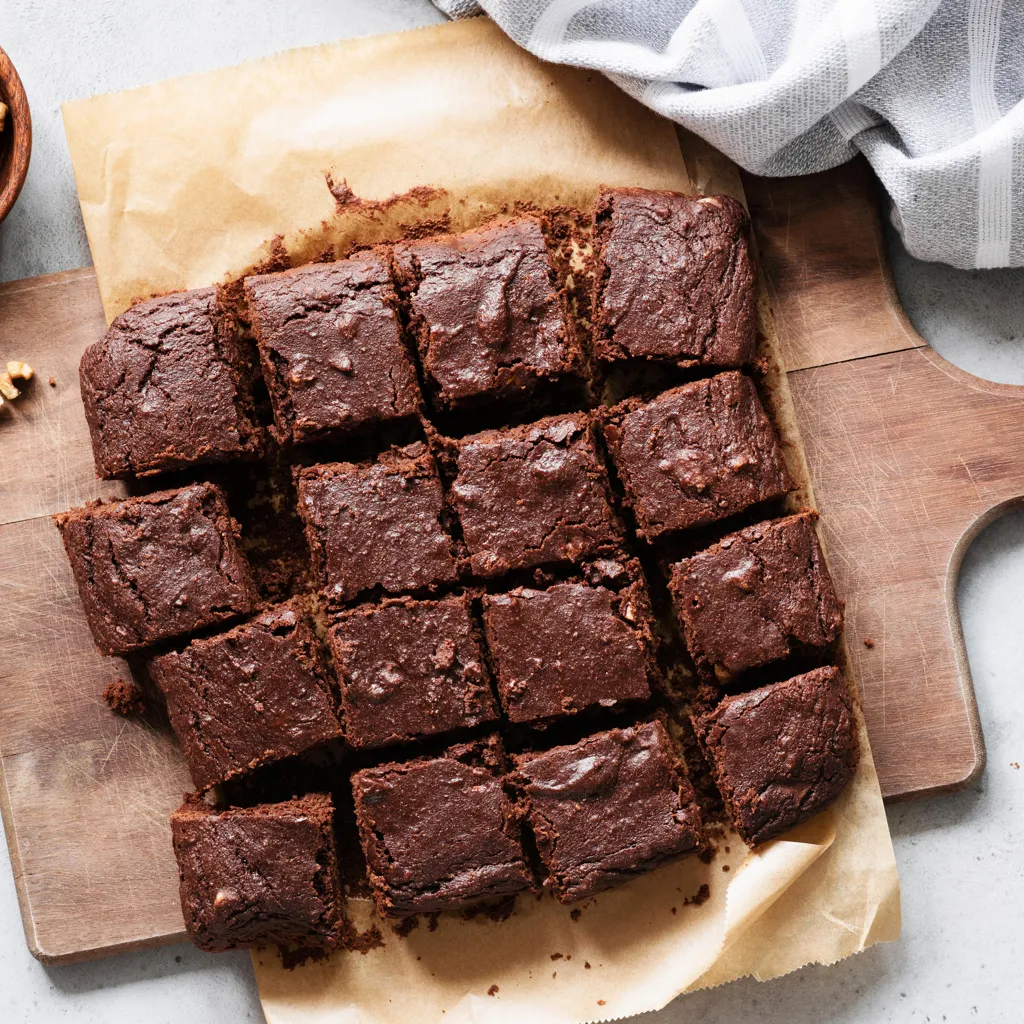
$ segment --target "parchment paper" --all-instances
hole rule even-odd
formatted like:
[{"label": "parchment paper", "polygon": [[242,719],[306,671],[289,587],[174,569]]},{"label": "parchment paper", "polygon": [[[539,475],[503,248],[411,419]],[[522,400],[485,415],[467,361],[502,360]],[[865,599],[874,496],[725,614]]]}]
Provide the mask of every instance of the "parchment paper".
[{"label": "parchment paper", "polygon": [[[469,226],[516,200],[587,205],[601,183],[739,192],[739,179],[724,158],[689,139],[684,161],[674,129],[596,75],[540,64],[483,19],[291,52],[267,60],[66,105],[63,115],[107,319],[144,295],[236,278],[283,246],[297,263],[354,240],[376,240],[451,208],[454,228]],[[514,916],[503,922],[443,915],[433,932],[424,923],[403,938],[384,925],[385,945],[364,954],[349,952],[289,972],[270,951],[253,954],[261,997],[270,1024],[314,1022],[496,1021],[569,1022],[615,1018],[661,1007],[681,992],[749,974],[769,979],[812,961],[831,962],[899,934],[899,886],[890,837],[862,718],[859,722],[863,757],[857,775],[836,806],[751,854],[735,836],[726,836],[711,865],[690,858],[587,901],[577,919],[551,899],[520,898]],[[769,375],[771,403],[804,502],[812,498],[783,374],[775,362]],[[338,204],[325,185],[325,173],[348,186],[363,201]],[[764,304],[761,323],[768,360],[773,360],[774,326]],[[362,928],[375,920],[368,904],[350,904]],[[702,905],[688,902],[706,882],[711,896]]]}]

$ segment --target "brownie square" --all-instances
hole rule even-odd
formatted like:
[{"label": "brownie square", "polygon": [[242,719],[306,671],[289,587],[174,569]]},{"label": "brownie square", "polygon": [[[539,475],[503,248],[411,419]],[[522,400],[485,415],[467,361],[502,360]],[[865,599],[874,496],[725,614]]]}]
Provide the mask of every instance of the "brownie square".
[{"label": "brownie square", "polygon": [[385,764],[353,773],[352,782],[358,825],[374,899],[382,916],[451,910],[479,900],[507,896],[533,886],[522,848],[519,822],[503,789],[500,774],[504,759],[496,736],[489,741],[454,746],[440,757]]},{"label": "brownie square", "polygon": [[593,299],[594,347],[597,358],[605,362],[638,359],[675,363],[682,366],[705,365],[736,368],[753,361],[756,341],[756,299],[755,276],[748,240],[749,222],[741,203],[727,196],[694,197],[671,192],[623,188],[602,192],[595,207],[595,282]]},{"label": "brownie square", "polygon": [[171,816],[172,839],[179,870],[181,903],[187,932],[197,947],[213,952],[266,944],[306,947],[329,947],[337,944],[343,931],[342,899],[338,878],[333,825],[334,809],[329,794],[312,794],[285,802],[216,812],[197,800],[189,800]]},{"label": "brownie square", "polygon": [[741,511],[758,502],[782,496],[792,487],[774,432],[750,379],[734,370],[676,388],[647,403],[632,398],[611,409],[604,428],[610,453],[636,520],[638,535],[649,540],[668,532],[707,524]]},{"label": "brownie square", "polygon": [[247,562],[240,551],[238,523],[230,516],[223,493],[213,485],[202,483],[117,502],[96,502],[54,516],[71,564],[87,620],[99,649],[105,653],[122,655],[251,613],[258,601]]},{"label": "brownie square", "polygon": [[673,566],[670,588],[688,649],[699,669],[725,683],[740,672],[794,655],[824,651],[839,634],[843,615],[815,532],[812,514],[802,514],[779,520],[760,523],[728,536],[709,548]]},{"label": "brownie square", "polygon": [[650,681],[655,671],[655,644],[652,628],[652,612],[645,587],[637,569],[633,580],[619,591],[585,582],[562,582],[543,590],[521,587],[507,593],[484,596],[484,632],[495,670],[499,696],[509,721],[540,723],[593,708],[615,709],[623,702],[646,700],[650,695]]},{"label": "brownie square", "polygon": [[395,263],[401,288],[410,309],[410,327],[418,347],[427,388],[436,407],[445,411],[489,401],[529,395],[539,384],[553,384],[578,375],[584,362],[564,296],[559,287],[540,221],[534,217],[523,217],[500,224],[487,226],[458,235],[445,235],[395,247]]},{"label": "brownie square", "polygon": [[80,384],[98,475],[105,478],[143,476],[260,453],[264,434],[256,421],[251,389],[255,368],[232,320],[218,306],[215,287],[161,296],[135,305],[115,319],[102,339],[87,348],[80,363]]},{"label": "brownie square", "polygon": [[194,784],[202,790],[268,763],[297,754],[342,734],[332,688],[307,611],[299,600],[264,611],[249,622],[217,636],[194,641],[182,651],[164,655],[150,662],[150,674],[166,697],[170,722],[182,745]]},{"label": "brownie square", "polygon": [[443,498],[441,484],[434,461],[423,442],[385,452],[372,464],[342,463],[312,466],[299,471],[297,478],[299,504],[312,554],[314,576],[329,607],[337,608],[372,590],[390,594],[427,589],[455,581],[457,573],[452,541],[442,526]]},{"label": "brownie square", "polygon": [[473,573],[483,577],[499,576],[511,570],[561,562],[576,562],[617,544],[622,533],[612,510],[607,472],[597,450],[592,417],[584,413],[545,419],[512,429],[487,431],[452,442],[455,452],[456,478],[451,489],[453,503],[458,514]]},{"label": "brownie square", "polygon": [[572,903],[609,888],[703,845],[701,817],[687,773],[662,722],[653,721],[622,729],[615,729],[589,736],[579,742],[540,753],[515,755],[511,781],[520,794],[521,808],[533,832],[540,859],[547,874],[545,884],[562,903]]},{"label": "brownie square", "polygon": [[306,266],[282,272],[245,278],[245,292],[279,434],[288,441],[301,442],[344,436],[358,430],[416,416],[420,404],[415,368],[402,340],[395,294],[386,257],[370,250],[337,262]]},{"label": "brownie square", "polygon": [[856,771],[859,752],[852,701],[838,668],[826,667],[745,693],[725,698],[713,711],[693,719],[695,731],[708,759],[734,828],[749,846],[760,844],[813,816],[837,798]]},{"label": "brownie square", "polygon": [[438,600],[388,599],[378,605],[364,605],[342,614],[330,632],[330,643],[340,677],[346,739],[355,748],[381,747],[496,720],[498,716],[478,632],[472,616],[469,596],[457,595]]}]

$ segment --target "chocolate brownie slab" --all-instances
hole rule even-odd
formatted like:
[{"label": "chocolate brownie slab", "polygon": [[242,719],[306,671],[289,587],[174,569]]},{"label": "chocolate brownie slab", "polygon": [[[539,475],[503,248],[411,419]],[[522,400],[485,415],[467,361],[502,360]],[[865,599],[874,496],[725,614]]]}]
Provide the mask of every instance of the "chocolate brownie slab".
[{"label": "chocolate brownie slab", "polygon": [[642,579],[634,577],[634,581],[619,591],[583,582],[558,583],[543,590],[521,587],[507,593],[484,596],[484,632],[497,677],[498,693],[510,722],[541,722],[593,708],[616,708],[624,702],[644,700],[650,696],[650,681],[655,671],[655,649],[650,604]]},{"label": "chocolate brownie slab", "polygon": [[331,680],[321,656],[304,601],[300,599],[266,610],[247,623],[218,636],[194,641],[182,651],[164,655],[150,662],[150,674],[165,695],[171,724],[181,742],[194,784],[202,790],[273,761],[301,753],[318,744],[342,736]]},{"label": "chocolate brownie slab", "polygon": [[624,188],[602,192],[595,207],[594,350],[598,359],[609,362],[627,359],[645,359],[689,365],[739,367],[753,360],[756,341],[756,299],[755,276],[748,240],[749,222],[741,203],[727,196],[689,196],[671,192]]},{"label": "chocolate brownie slab", "polygon": [[87,348],[80,363],[80,384],[98,475],[107,478],[142,476],[257,454],[262,450],[263,432],[255,420],[251,386],[256,371],[231,319],[218,306],[215,287],[166,295],[137,304],[114,319],[103,339]]},{"label": "chocolate brownie slab", "polygon": [[519,793],[523,812],[532,830],[547,878],[545,883],[562,903],[574,903],[699,848],[703,840],[701,815],[683,765],[662,722],[653,721],[623,729],[615,729],[590,736],[576,743],[535,754],[515,755],[511,782]]},{"label": "chocolate brownie slab", "polygon": [[338,877],[333,826],[333,805],[329,794],[311,794],[288,802],[216,811],[193,799],[171,815],[172,838],[179,869],[181,903],[188,935],[198,947],[212,952],[268,944],[305,947],[337,945],[343,929],[342,899]]},{"label": "chocolate brownie slab", "polygon": [[520,825],[505,794],[500,775],[504,759],[496,737],[489,741],[451,747],[443,756],[382,765],[353,773],[352,782],[358,824],[374,899],[382,916],[402,916],[412,913],[451,910],[479,900],[511,895],[533,885],[520,842]]},{"label": "chocolate brownie slab", "polygon": [[838,635],[842,622],[842,612],[813,525],[813,515],[805,514],[760,523],[723,538],[719,543],[673,566],[670,588],[688,649],[700,669],[724,682],[743,671],[795,655],[825,650]]},{"label": "chocolate brownie slab", "polygon": [[511,570],[561,562],[574,563],[617,544],[622,532],[612,510],[607,472],[597,450],[592,417],[584,413],[543,419],[535,423],[504,430],[490,430],[452,442],[457,472],[451,491],[474,574],[484,577],[500,576]]},{"label": "chocolate brownie slab", "polygon": [[372,464],[336,463],[305,468],[296,475],[300,509],[312,553],[314,576],[329,607],[338,608],[371,590],[392,594],[420,590],[455,581],[457,573],[452,541],[442,527],[443,497],[438,471],[424,443],[386,451]]},{"label": "chocolate brownie slab", "polygon": [[98,647],[105,653],[122,655],[251,613],[259,603],[248,565],[240,550],[238,525],[230,515],[222,491],[211,484],[202,483],[122,501],[93,503],[54,516],[71,564],[87,620]]},{"label": "chocolate brownie slab", "polygon": [[414,367],[402,341],[395,293],[386,256],[374,250],[332,263],[310,265],[277,273],[245,278],[245,292],[279,434],[290,441],[300,442],[343,436],[363,428],[411,418],[419,409],[419,394]]},{"label": "chocolate brownie slab", "polygon": [[377,605],[364,605],[342,614],[330,632],[330,643],[340,677],[346,739],[355,748],[375,748],[493,721],[499,716],[478,634],[472,615],[469,596],[457,595],[438,600],[388,599]]},{"label": "chocolate brownie slab", "polygon": [[736,831],[750,846],[760,844],[811,818],[837,798],[856,771],[859,752],[852,701],[838,668],[826,667],[743,694],[725,698],[712,712],[694,718],[693,723]]},{"label": "chocolate brownie slab", "polygon": [[555,383],[580,374],[583,358],[563,294],[558,287],[540,221],[534,217],[523,217],[456,235],[444,235],[395,247],[395,261],[400,285],[410,308],[410,327],[415,338],[428,389],[436,406],[445,411],[496,399],[527,397],[538,385]]},{"label": "chocolate brownie slab", "polygon": [[649,540],[669,532],[707,524],[741,511],[758,502],[782,496],[793,486],[771,425],[750,379],[734,370],[673,389],[648,402],[630,398],[612,409],[603,428],[610,452],[636,520],[639,535]]}]

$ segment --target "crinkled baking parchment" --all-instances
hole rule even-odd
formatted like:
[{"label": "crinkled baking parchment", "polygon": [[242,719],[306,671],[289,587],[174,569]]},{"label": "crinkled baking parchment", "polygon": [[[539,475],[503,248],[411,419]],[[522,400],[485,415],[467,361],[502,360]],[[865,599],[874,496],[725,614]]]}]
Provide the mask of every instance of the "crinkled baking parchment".
[{"label": "crinkled baking parchment", "polygon": [[[453,229],[470,226],[514,203],[589,205],[600,184],[740,192],[739,180],[728,162],[693,139],[684,142],[685,161],[673,127],[630,99],[599,75],[542,64],[510,43],[489,21],[478,20],[288,52],[266,60],[65,105],[64,114],[81,203],[107,318],[147,295],[235,279],[284,248],[296,264],[353,242],[391,238],[411,224],[433,221],[449,210]],[[384,945],[366,953],[347,952],[288,971],[270,951],[253,954],[264,1011],[270,1024],[331,1022],[485,1021],[576,1022],[615,1018],[661,1007],[679,993],[749,975],[769,979],[811,962],[829,963],[899,935],[899,879],[863,720],[859,720],[863,756],[856,777],[836,804],[812,821],[752,853],[734,836],[724,838],[712,863],[686,859],[585,902],[577,917],[550,898],[522,897],[506,922],[444,914],[432,931],[425,920],[404,938],[383,924]],[[768,378],[773,410],[805,502],[811,495],[784,380],[776,362]],[[764,305],[761,324],[769,360],[773,359],[774,326]],[[375,922],[368,903],[351,905],[361,928]],[[703,904],[691,899],[705,883],[711,894]]]}]

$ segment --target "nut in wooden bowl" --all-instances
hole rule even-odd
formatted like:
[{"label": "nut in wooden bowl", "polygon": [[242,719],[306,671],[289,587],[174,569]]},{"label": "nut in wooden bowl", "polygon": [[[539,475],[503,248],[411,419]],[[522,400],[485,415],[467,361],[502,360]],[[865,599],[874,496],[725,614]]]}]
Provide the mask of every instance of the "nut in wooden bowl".
[{"label": "nut in wooden bowl", "polygon": [[32,133],[30,112],[26,96],[19,76],[6,52],[0,49],[0,105],[6,108],[3,119],[3,127],[0,131],[0,221],[2,221],[13,206],[25,181],[30,158]]}]

